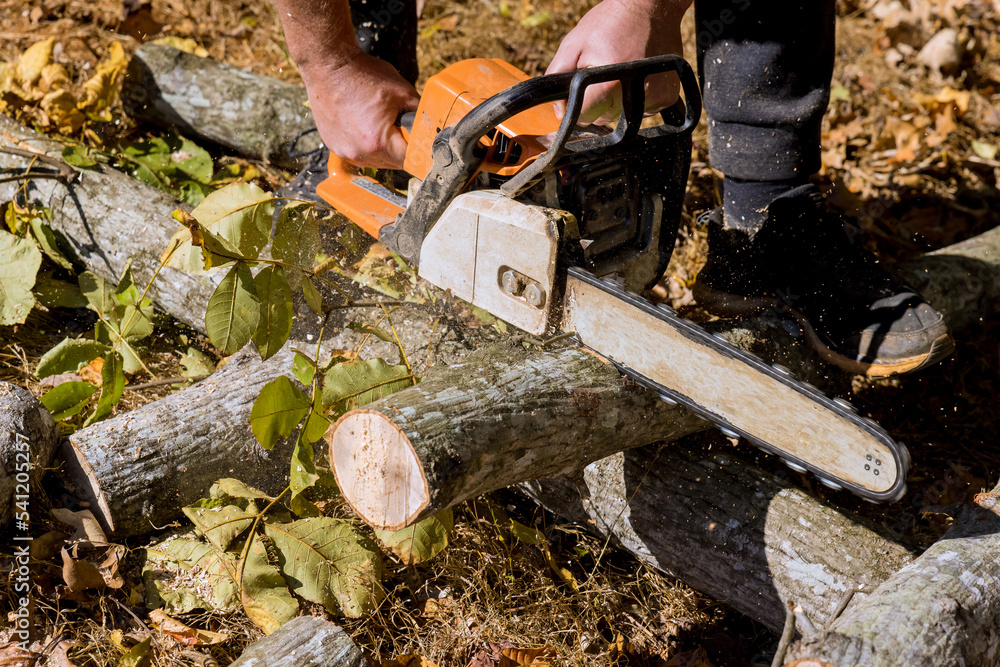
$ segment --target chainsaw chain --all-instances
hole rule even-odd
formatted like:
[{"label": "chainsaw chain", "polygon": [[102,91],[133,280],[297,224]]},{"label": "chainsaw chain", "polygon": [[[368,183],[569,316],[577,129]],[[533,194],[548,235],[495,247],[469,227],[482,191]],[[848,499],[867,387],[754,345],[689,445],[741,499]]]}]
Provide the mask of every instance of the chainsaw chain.
[{"label": "chainsaw chain", "polygon": [[829,397],[811,384],[795,378],[789,369],[777,364],[769,364],[753,354],[735,346],[721,335],[709,333],[695,323],[676,314],[674,310],[665,304],[657,304],[627,291],[610,279],[598,278],[591,273],[578,267],[569,267],[571,275],[632,306],[639,308],[682,332],[687,336],[749,366],[806,396],[873,435],[894,455],[898,476],[892,487],[883,492],[875,492],[837,477],[824,470],[742,430],[681,394],[633,370],[620,361],[610,360],[622,373],[639,384],[657,392],[663,401],[672,405],[680,404],[714,425],[727,437],[744,439],[769,454],[778,456],[788,467],[797,472],[813,474],[823,485],[835,490],[846,489],[866,500],[874,503],[898,501],[906,492],[905,478],[910,468],[911,460],[907,449],[902,443],[898,443],[879,425],[871,419],[859,415],[856,408],[844,399]]}]

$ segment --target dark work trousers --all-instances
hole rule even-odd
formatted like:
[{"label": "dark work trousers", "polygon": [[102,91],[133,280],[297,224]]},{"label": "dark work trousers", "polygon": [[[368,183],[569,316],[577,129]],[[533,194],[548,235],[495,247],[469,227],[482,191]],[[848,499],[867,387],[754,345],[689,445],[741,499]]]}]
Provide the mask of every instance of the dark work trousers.
[{"label": "dark work trousers", "polygon": [[[835,13],[833,0],[695,0],[698,67],[709,125],[709,156],[711,164],[730,178],[752,181],[801,181],[817,171],[820,165],[820,125],[827,105],[834,58]],[[417,79],[415,2],[411,0],[349,0],[359,45],[367,52],[393,64],[411,83]]]},{"label": "dark work trousers", "polygon": [[357,41],[364,52],[391,63],[409,83],[415,83],[418,75],[416,52],[417,25],[416,4],[413,0],[350,0],[349,4]]},{"label": "dark work trousers", "polygon": [[827,107],[835,53],[835,23],[834,0],[695,0],[698,67],[709,126],[709,158],[712,166],[731,178],[753,181],[802,180],[819,170],[821,120]]}]

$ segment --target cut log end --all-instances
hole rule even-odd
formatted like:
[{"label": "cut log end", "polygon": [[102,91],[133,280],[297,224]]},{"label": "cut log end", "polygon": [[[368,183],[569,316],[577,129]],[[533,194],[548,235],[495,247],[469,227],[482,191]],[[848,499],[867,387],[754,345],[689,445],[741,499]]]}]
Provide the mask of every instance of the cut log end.
[{"label": "cut log end", "polygon": [[398,426],[386,416],[374,410],[356,410],[345,415],[329,428],[325,436],[329,447],[329,457],[338,485],[354,510],[363,520],[378,529],[397,530],[409,525],[429,504],[429,490],[422,466],[410,441]]}]

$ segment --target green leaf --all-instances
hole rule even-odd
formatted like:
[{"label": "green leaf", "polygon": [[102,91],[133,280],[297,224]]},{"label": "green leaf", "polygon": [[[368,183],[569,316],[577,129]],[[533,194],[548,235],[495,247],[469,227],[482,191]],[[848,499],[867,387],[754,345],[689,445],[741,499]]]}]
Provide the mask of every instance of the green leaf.
[{"label": "green leaf", "polygon": [[32,234],[43,252],[56,264],[63,268],[70,270],[74,268],[72,263],[67,257],[60,246],[59,239],[56,234],[43,218],[37,217],[32,217],[29,221],[32,230]]},{"label": "green leaf", "polygon": [[111,331],[116,335],[111,338],[114,343],[118,335],[128,341],[136,341],[146,337],[152,334],[154,329],[152,321],[152,314],[148,305],[144,304],[144,308],[140,309],[130,305],[126,307],[120,316],[120,321],[122,329],[120,332],[114,329]]},{"label": "green leaf", "polygon": [[160,137],[154,137],[148,140],[136,142],[126,147],[122,153],[129,159],[127,164],[132,168],[134,177],[148,185],[169,191],[169,178],[173,168],[170,157],[172,151],[166,140]]},{"label": "green leaf", "polygon": [[290,335],[294,313],[291,289],[281,266],[269,265],[260,271],[254,278],[255,289],[261,304],[260,318],[253,337],[253,341],[262,359],[266,360],[275,354],[284,344]]},{"label": "green leaf", "polygon": [[132,263],[130,258],[126,264],[125,268],[114,292],[114,298],[117,303],[123,306],[136,305],[140,301],[141,295],[141,291],[135,283],[131,267]]},{"label": "green leaf", "polygon": [[105,356],[102,371],[102,378],[101,393],[94,411],[87,419],[84,424],[84,427],[101,420],[110,415],[113,408],[119,401],[125,384],[122,355],[116,351]]},{"label": "green leaf", "polygon": [[23,324],[34,304],[34,298],[31,292],[41,261],[41,254],[36,246],[29,240],[18,237],[5,231],[0,231],[0,325]]},{"label": "green leaf", "polygon": [[79,381],[75,382],[65,382],[53,388],[40,397],[40,401],[53,416],[56,421],[64,420],[76,415],[82,410],[87,400],[97,391],[97,387],[86,382]]},{"label": "green leaf", "polygon": [[313,312],[318,315],[322,315],[322,297],[309,277],[304,277],[301,283],[301,286],[306,303]]},{"label": "green leaf", "polygon": [[449,533],[453,530],[454,522],[452,510],[448,508],[399,531],[375,530],[375,536],[407,566],[428,561],[447,547]]},{"label": "green leaf", "polygon": [[531,15],[521,20],[520,25],[528,27],[537,27],[549,21],[551,17],[550,13],[546,11],[542,11]]},{"label": "green leaf", "polygon": [[355,359],[336,364],[325,373],[322,390],[323,405],[337,415],[379,399],[413,385],[415,380],[405,365],[390,365],[380,358],[367,360]]},{"label": "green leaf", "polygon": [[94,359],[103,355],[109,350],[108,346],[93,340],[74,339],[66,338],[43,355],[38,364],[35,371],[36,377],[40,379],[61,373],[76,372],[86,366]]},{"label": "green leaf", "polygon": [[62,373],[75,373],[95,359],[108,351],[108,346],[93,340],[85,340],[77,338],[64,338],[60,343],[43,355],[35,369],[35,375],[39,380]]},{"label": "green leaf", "polygon": [[346,326],[350,329],[359,333],[372,335],[386,342],[395,343],[396,341],[394,336],[386,330],[380,327],[372,326],[359,322],[351,322]]},{"label": "green leaf", "polygon": [[244,565],[241,584],[241,600],[245,612],[252,622],[269,634],[298,614],[298,603],[288,590],[284,577],[269,563],[266,550],[258,535],[254,535]]},{"label": "green leaf", "polygon": [[316,364],[312,359],[300,352],[296,351],[293,358],[292,371],[293,375],[304,385],[311,385],[316,371]]},{"label": "green leaf", "polygon": [[62,152],[62,156],[63,160],[72,166],[80,168],[90,168],[96,166],[97,162],[92,158],[90,149],[82,145],[73,145],[71,146],[65,146]]},{"label": "green leaf", "polygon": [[118,323],[116,310],[119,305],[115,297],[115,287],[101,276],[90,271],[86,271],[80,274],[78,281],[81,291],[92,309],[110,322]]},{"label": "green leaf", "polygon": [[348,522],[326,517],[299,520],[288,524],[265,524],[265,531],[277,550],[280,569],[293,592],[309,600],[323,605],[332,613],[356,618],[374,609],[385,594],[381,586],[382,564],[377,547],[371,540],[358,532]]},{"label": "green leaf", "polygon": [[319,516],[319,509],[312,503],[307,501],[301,494],[306,490],[314,485],[319,478],[314,461],[315,454],[311,444],[303,438],[298,438],[291,458],[290,485],[292,494],[291,501],[291,508],[298,516],[305,517]]},{"label": "green leaf", "polygon": [[331,420],[320,413],[317,405],[317,409],[310,413],[303,430],[303,437],[307,443],[313,443],[321,439],[325,434],[331,424]]},{"label": "green leaf", "polygon": [[251,339],[260,318],[260,303],[255,291],[253,277],[247,264],[240,262],[227,273],[209,300],[205,318],[207,332],[212,343],[226,354],[231,355],[246,345]]},{"label": "green leaf", "polygon": [[233,183],[211,193],[191,213],[203,226],[222,237],[239,250],[241,255],[248,258],[258,258],[261,249],[266,245],[270,237],[274,204],[271,195],[252,184],[242,183]]},{"label": "green leaf", "polygon": [[980,158],[987,160],[994,160],[998,153],[998,146],[977,140],[973,140],[971,143],[973,150]]},{"label": "green leaf", "polygon": [[544,534],[537,530],[529,527],[509,517],[511,533],[519,540],[527,544],[536,545],[543,544],[546,540]]},{"label": "green leaf", "polygon": [[258,499],[263,500],[272,501],[272,497],[257,489],[248,485],[241,481],[233,478],[224,478],[215,482],[210,488],[210,494],[212,498],[238,498],[254,500]]},{"label": "green leaf", "polygon": [[280,376],[263,387],[251,410],[250,422],[251,428],[261,446],[269,450],[279,438],[287,438],[309,409],[310,399],[302,392],[285,376]]},{"label": "green leaf", "polygon": [[180,362],[184,369],[181,373],[181,377],[192,377],[205,375],[209,375],[215,371],[215,364],[209,357],[199,350],[192,347],[188,347],[186,352],[182,354]]},{"label": "green leaf", "polygon": [[206,150],[187,138],[177,137],[176,145],[169,158],[174,169],[197,183],[207,184],[211,181],[214,170],[211,156]]},{"label": "green leaf", "polygon": [[221,550],[225,551],[237,537],[251,526],[254,520],[254,514],[249,514],[241,508],[234,505],[225,505],[218,507],[200,507],[196,504],[182,508],[183,513],[195,525],[196,529]]},{"label": "green leaf", "polygon": [[123,655],[119,658],[118,663],[119,667],[142,667],[149,664],[151,657],[150,653],[152,637],[148,636],[140,642],[132,647]]},{"label": "green leaf", "polygon": [[89,304],[80,290],[78,285],[61,280],[53,279],[49,273],[39,275],[33,290],[36,297],[41,304],[48,308],[84,308]]},{"label": "green leaf", "polygon": [[182,180],[177,183],[177,188],[180,199],[193,206],[199,206],[204,200],[213,190],[212,186],[189,180]]},{"label": "green leaf", "polygon": [[[316,255],[320,252],[321,244],[319,233],[319,225],[313,205],[307,202],[291,202],[280,210],[275,226],[275,232],[270,254],[275,259],[308,271],[312,268]],[[292,271],[289,276],[289,282],[293,289],[298,287],[303,275],[300,272]]]},{"label": "green leaf", "polygon": [[237,555],[229,553],[220,552],[205,542],[187,537],[175,537],[146,550],[146,560],[141,570],[149,608],[163,607],[168,613],[181,614],[200,609],[230,612],[236,609],[240,603],[239,589],[234,578],[237,565]]}]

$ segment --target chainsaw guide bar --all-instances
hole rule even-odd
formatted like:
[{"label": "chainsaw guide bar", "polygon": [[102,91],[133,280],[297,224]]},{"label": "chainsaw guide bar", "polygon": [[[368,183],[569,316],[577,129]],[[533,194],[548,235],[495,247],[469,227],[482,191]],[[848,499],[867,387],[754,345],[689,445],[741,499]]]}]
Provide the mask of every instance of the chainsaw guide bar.
[{"label": "chainsaw guide bar", "polygon": [[814,387],[795,378],[787,369],[769,364],[677,314],[665,305],[656,305],[574,266],[568,269],[562,329],[575,332],[580,343],[610,360],[625,375],[658,393],[665,402],[682,405],[713,424],[726,436],[743,438],[768,453],[779,456],[792,470],[814,473],[821,483],[835,490],[846,489],[872,502],[898,501],[906,492],[905,475],[910,465],[909,453],[872,420],[859,416],[848,402],[829,398]]}]

